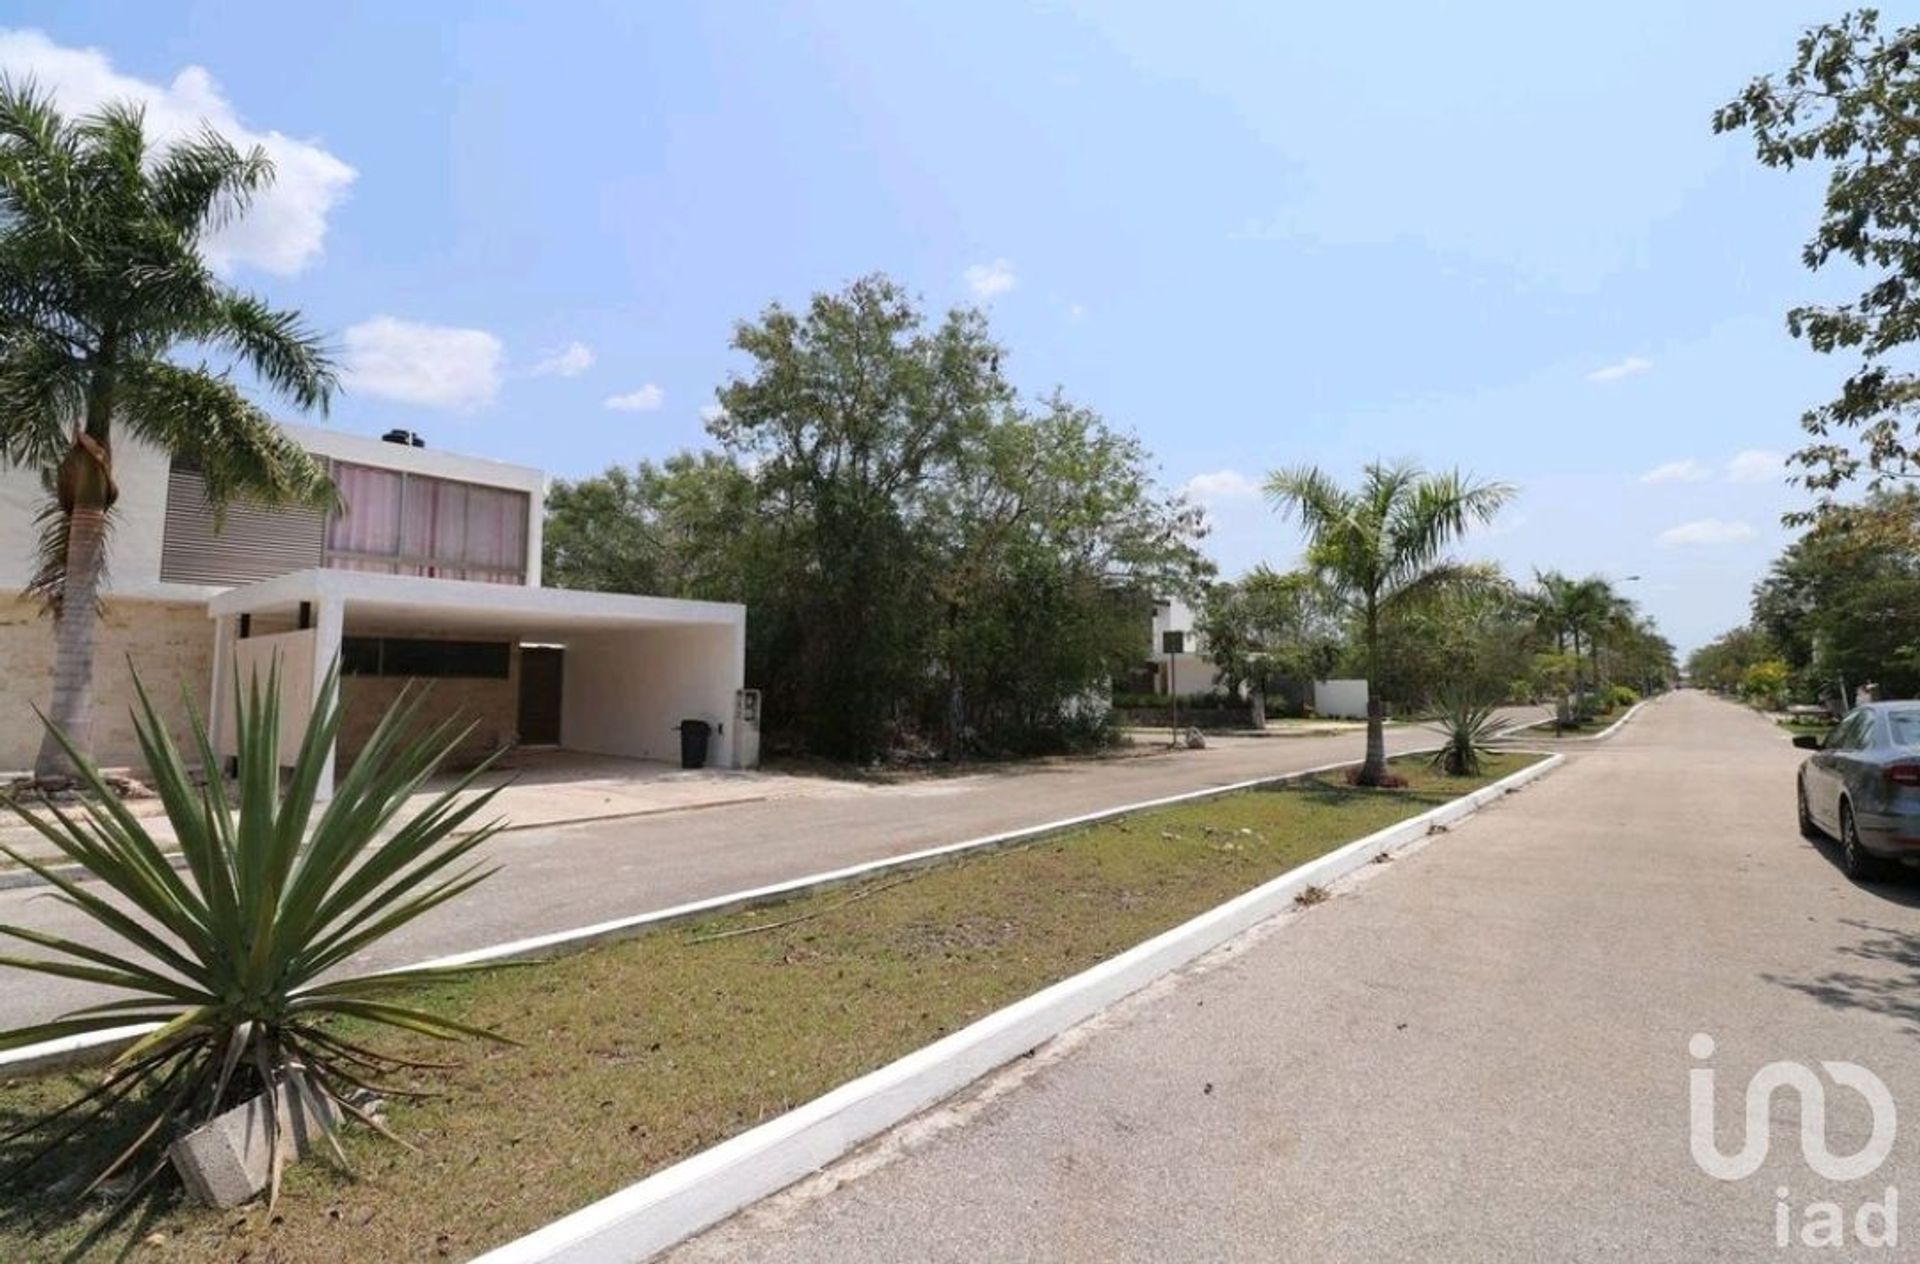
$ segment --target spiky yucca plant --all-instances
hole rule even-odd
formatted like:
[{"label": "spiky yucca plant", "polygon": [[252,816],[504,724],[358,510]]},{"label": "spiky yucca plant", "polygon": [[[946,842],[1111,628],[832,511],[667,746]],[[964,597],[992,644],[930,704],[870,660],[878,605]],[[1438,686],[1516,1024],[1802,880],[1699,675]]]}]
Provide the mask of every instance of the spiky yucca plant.
[{"label": "spiky yucca plant", "polygon": [[1443,703],[1436,723],[1445,743],[1430,759],[1430,766],[1452,776],[1476,776],[1481,773],[1483,757],[1491,753],[1489,744],[1499,731],[1496,705],[1465,698],[1454,698]]},{"label": "spiky yucca plant", "polygon": [[[405,695],[390,709],[324,806],[316,803],[318,781],[343,719],[335,674],[320,689],[291,771],[281,777],[278,670],[235,696],[238,773],[232,792],[218,775],[196,785],[143,686],[134,718],[139,743],[186,866],[177,871],[139,819],[122,804],[83,751],[67,746],[89,794],[74,811],[12,807],[66,858],[84,868],[104,891],[64,876],[50,864],[1,847],[7,856],[53,885],[53,897],[82,912],[118,943],[109,950],[20,926],[0,924],[0,934],[55,954],[47,957],[0,956],[0,966],[120,988],[131,995],[0,1035],[0,1050],[138,1024],[154,1027],[118,1056],[97,1086],[57,1112],[2,1141],[42,1128],[51,1133],[21,1166],[35,1161],[137,1092],[151,1113],[131,1143],[94,1176],[88,1190],[135,1164],[128,1202],[166,1171],[165,1147],[175,1135],[296,1076],[347,1115],[392,1136],[364,1107],[365,1095],[394,1093],[376,1081],[405,1063],[343,1038],[332,1020],[356,1019],[446,1039],[497,1035],[407,1005],[401,993],[466,970],[401,970],[342,976],[337,968],[374,943],[475,886],[493,872],[478,863],[458,864],[503,824],[497,820],[469,827],[499,788],[466,795],[479,768],[389,832],[410,796],[421,789],[468,730],[450,721],[418,729],[421,694]],[[221,767],[198,715],[190,725],[201,769]],[[272,1200],[286,1158],[278,1135],[272,1137]]]}]

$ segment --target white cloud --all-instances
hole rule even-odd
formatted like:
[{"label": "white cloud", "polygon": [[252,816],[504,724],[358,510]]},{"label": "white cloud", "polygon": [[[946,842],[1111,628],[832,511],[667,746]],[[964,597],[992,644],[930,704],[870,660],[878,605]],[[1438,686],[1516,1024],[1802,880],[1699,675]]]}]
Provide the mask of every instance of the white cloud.
[{"label": "white cloud", "polygon": [[716,403],[704,405],[699,411],[699,416],[704,423],[712,424],[722,419],[726,416],[725,408]]},{"label": "white cloud", "polygon": [[121,100],[145,107],[149,140],[162,143],[213,128],[243,150],[260,145],[274,162],[276,178],[272,186],[257,196],[247,214],[209,236],[203,246],[210,264],[224,272],[243,265],[282,275],[297,273],[321,256],[328,217],[357,175],[354,169],[314,142],[291,138],[277,131],[256,131],[243,124],[206,69],[188,65],[167,84],[156,84],[116,72],[105,54],[96,49],[61,46],[36,30],[0,30],[0,73],[17,80],[30,79],[53,96],[58,108],[70,118]]},{"label": "white cloud", "polygon": [[534,377],[547,376],[574,377],[584,372],[595,363],[595,355],[591,347],[579,341],[573,341],[564,348],[546,355],[533,366],[531,373]]},{"label": "white cloud", "polygon": [[1657,541],[1663,546],[1706,546],[1738,543],[1752,538],[1755,533],[1753,527],[1746,522],[1707,518],[1677,525],[1661,533]]},{"label": "white cloud", "polygon": [[1712,477],[1712,471],[1703,463],[1689,458],[1664,463],[1649,470],[1641,476],[1639,482],[1647,484],[1655,484],[1673,482],[1702,482]]},{"label": "white cloud", "polygon": [[974,295],[981,299],[989,299],[1012,290],[1017,285],[1017,277],[1012,263],[1003,257],[987,263],[970,265],[964,272],[963,279]]},{"label": "white cloud", "polygon": [[1067,309],[1067,316],[1070,321],[1077,322],[1083,320],[1087,313],[1087,309],[1082,303],[1070,303]]},{"label": "white cloud", "polygon": [[1786,458],[1780,452],[1758,449],[1750,449],[1739,452],[1728,462],[1727,477],[1729,481],[1737,483],[1760,483],[1781,480],[1784,476]]},{"label": "white cloud", "polygon": [[1229,468],[1196,475],[1185,484],[1184,490],[1189,499],[1201,504],[1214,504],[1225,501],[1250,499],[1259,496],[1261,488],[1258,482],[1241,472]]},{"label": "white cloud", "polygon": [[502,379],[503,346],[499,339],[488,331],[422,324],[379,315],[345,330],[345,382],[348,389],[376,397],[427,407],[466,410],[489,404],[496,398]]},{"label": "white cloud", "polygon": [[1608,384],[1645,373],[1653,367],[1652,361],[1638,356],[1629,356],[1621,361],[1604,366],[1587,374],[1586,380],[1593,383]]},{"label": "white cloud", "polygon": [[607,409],[626,412],[647,412],[659,410],[665,402],[665,391],[656,384],[648,383],[633,391],[608,397],[603,404]]}]

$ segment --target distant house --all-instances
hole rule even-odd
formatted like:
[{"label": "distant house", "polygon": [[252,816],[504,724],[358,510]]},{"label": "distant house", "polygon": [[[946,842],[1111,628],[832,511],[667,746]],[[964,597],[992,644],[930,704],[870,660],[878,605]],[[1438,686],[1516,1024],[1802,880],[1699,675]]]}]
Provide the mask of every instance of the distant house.
[{"label": "distant house", "polygon": [[1193,611],[1182,601],[1170,598],[1154,601],[1148,628],[1147,676],[1151,683],[1150,691],[1164,695],[1206,693],[1222,687],[1220,675],[1207,655],[1203,637],[1198,632]]},{"label": "distant house", "polygon": [[[735,723],[744,697],[745,607],[732,604],[546,589],[539,585],[545,478],[539,470],[426,449],[407,431],[380,440],[296,425],[284,430],[328,466],[346,505],[336,514],[235,503],[216,521],[197,471],[131,439],[115,444],[122,491],[111,532],[105,608],[96,655],[94,749],[103,766],[132,765],[140,759],[129,720],[132,662],[173,724],[185,729],[182,683],[209,719],[218,751],[232,753],[232,684],[279,662],[288,735],[298,732],[329,664],[341,662],[344,715],[336,757],[350,759],[406,680],[430,679],[429,710],[474,721],[469,755],[522,743],[658,761],[677,755],[680,720],[703,719],[720,730],[709,761],[723,767],[754,760],[757,723]],[[33,706],[45,706],[55,638],[43,612],[25,598],[0,598],[0,768],[27,768],[41,739]],[[46,495],[31,472],[0,471],[0,584],[21,591],[35,561],[35,513]]]}]

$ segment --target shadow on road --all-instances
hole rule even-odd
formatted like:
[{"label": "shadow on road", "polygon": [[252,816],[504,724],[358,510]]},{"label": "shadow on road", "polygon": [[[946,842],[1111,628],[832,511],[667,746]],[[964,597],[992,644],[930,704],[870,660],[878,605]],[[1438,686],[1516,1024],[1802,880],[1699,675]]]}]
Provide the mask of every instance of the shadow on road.
[{"label": "shadow on road", "polygon": [[[1920,908],[1920,870],[1902,868],[1887,879],[1870,882],[1853,882],[1857,888],[1891,903],[1911,908]],[[1824,837],[1808,841],[1823,857],[1837,869],[1843,869],[1841,849],[1837,841]]]},{"label": "shadow on road", "polygon": [[1920,933],[1881,926],[1855,919],[1844,919],[1844,924],[1864,933],[1864,939],[1836,951],[1867,968],[1835,970],[1810,979],[1799,979],[1764,973],[1762,979],[1804,994],[1827,1006],[1876,1013],[1905,1022],[1913,1035],[1920,1035]]}]

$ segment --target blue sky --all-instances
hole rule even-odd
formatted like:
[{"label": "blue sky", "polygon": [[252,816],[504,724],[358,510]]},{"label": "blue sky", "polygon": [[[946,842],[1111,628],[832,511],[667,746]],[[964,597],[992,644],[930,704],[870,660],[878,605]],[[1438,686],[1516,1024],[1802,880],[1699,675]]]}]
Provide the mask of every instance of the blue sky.
[{"label": "blue sky", "polygon": [[1747,590],[1786,537],[1777,518],[1804,495],[1782,484],[1776,457],[1798,445],[1798,413],[1827,395],[1846,370],[1788,339],[1782,313],[1796,301],[1844,293],[1845,277],[1811,278],[1797,257],[1819,207],[1820,180],[1759,169],[1744,138],[1711,136],[1709,113],[1755,73],[1783,65],[1798,30],[1839,10],[1784,3],[1388,6],[1357,20],[1336,6],[1039,4],[53,4],[11,2],[0,19],[0,69],[33,73],[77,105],[106,93],[139,93],[162,122],[203,118],[274,149],[284,180],[253,221],[216,245],[231,277],[308,313],[339,345],[352,373],[329,423],[366,433],[407,425],[438,445],[577,475],[705,442],[700,412],[735,361],[726,346],[733,320],[874,270],[895,274],[934,306],[985,303],[1023,391],[1063,388],[1146,440],[1169,487],[1188,486],[1213,512],[1212,551],[1226,573],[1297,556],[1298,537],[1253,494],[1265,470],[1307,461],[1348,473],[1372,457],[1406,457],[1518,483],[1522,495],[1469,549],[1523,576],[1536,566],[1620,577],[1685,648],[1744,618]]}]

